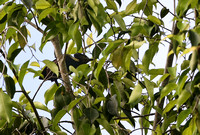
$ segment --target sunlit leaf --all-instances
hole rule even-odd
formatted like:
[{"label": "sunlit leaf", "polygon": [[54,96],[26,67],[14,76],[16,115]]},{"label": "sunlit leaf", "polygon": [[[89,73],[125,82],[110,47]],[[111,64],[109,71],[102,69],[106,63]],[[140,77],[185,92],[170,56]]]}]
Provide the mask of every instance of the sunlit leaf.
[{"label": "sunlit leaf", "polygon": [[50,110],[44,105],[40,102],[36,101],[37,102],[34,102],[35,107],[38,109],[44,110],[45,111],[50,112]]},{"label": "sunlit leaf", "polygon": [[45,9],[50,7],[51,5],[48,1],[44,0],[41,0],[37,1],[35,5],[36,7],[36,9]]},{"label": "sunlit leaf", "polygon": [[54,62],[47,60],[43,60],[43,61],[48,68],[58,76],[59,72],[58,67]]},{"label": "sunlit leaf", "polygon": [[142,92],[142,88],[140,84],[137,84],[134,89],[131,93],[129,100],[128,104],[129,103],[130,104],[134,104],[138,102],[138,100],[141,96]]},{"label": "sunlit leaf", "polygon": [[5,120],[9,123],[11,122],[12,116],[12,102],[10,97],[1,90],[3,89],[0,89],[0,117]]},{"label": "sunlit leaf", "polygon": [[157,18],[155,16],[149,15],[147,18],[151,21],[156,24],[161,25],[161,21]]},{"label": "sunlit leaf", "polygon": [[45,100],[45,104],[47,105],[50,100],[53,100],[53,98],[58,87],[55,83],[45,92],[44,96]]},{"label": "sunlit leaf", "polygon": [[181,111],[179,115],[178,115],[176,127],[177,130],[180,131],[179,127],[181,124],[188,116],[191,112],[191,109],[189,109]]},{"label": "sunlit leaf", "polygon": [[132,14],[134,12],[137,2],[136,4],[137,0],[134,0],[128,4],[125,10],[126,15]]},{"label": "sunlit leaf", "polygon": [[176,107],[177,107],[178,110],[179,108],[179,107],[185,103],[191,95],[192,94],[188,91],[187,90],[183,90],[178,98]]},{"label": "sunlit leaf", "polygon": [[20,70],[18,81],[21,86],[23,81],[23,80],[26,73],[29,62],[29,60],[23,64]]},{"label": "sunlit leaf", "polygon": [[174,107],[175,107],[175,105],[177,101],[177,99],[175,100],[173,100],[168,103],[165,108],[162,114],[164,115],[168,112]]},{"label": "sunlit leaf", "polygon": [[177,85],[176,83],[168,83],[161,91],[160,101],[161,101],[163,97],[167,96],[172,90],[176,89]]}]

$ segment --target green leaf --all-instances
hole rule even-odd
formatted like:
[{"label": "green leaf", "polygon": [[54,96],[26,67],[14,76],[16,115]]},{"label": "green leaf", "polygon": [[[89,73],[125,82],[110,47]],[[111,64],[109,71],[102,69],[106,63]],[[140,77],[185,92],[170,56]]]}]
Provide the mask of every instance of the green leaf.
[{"label": "green leaf", "polygon": [[41,22],[41,20],[47,17],[47,15],[49,15],[51,13],[56,13],[56,9],[54,8],[48,8],[44,10],[39,14],[39,18],[38,21]]},{"label": "green leaf", "polygon": [[189,65],[190,61],[188,60],[184,60],[181,64],[181,70],[183,70],[189,67]]},{"label": "green leaf", "polygon": [[5,76],[7,73],[7,67],[0,59],[0,73],[4,74]]},{"label": "green leaf", "polygon": [[171,91],[177,88],[177,84],[175,83],[168,83],[161,91],[160,101],[161,101],[163,97],[167,96]]},{"label": "green leaf", "polygon": [[85,97],[81,97],[79,98],[78,98],[74,100],[68,105],[67,109],[68,113],[74,106],[80,102],[80,100],[81,100]]},{"label": "green leaf", "polygon": [[51,4],[45,0],[40,0],[36,2],[35,5],[36,9],[45,9],[51,7]]},{"label": "green leaf", "polygon": [[59,121],[60,123],[61,118],[68,112],[65,110],[60,110],[56,115],[54,119],[53,120],[53,126],[51,127],[56,127],[58,123]]},{"label": "green leaf", "polygon": [[105,50],[103,50],[102,55],[107,57],[111,52],[112,52],[120,45],[125,41],[123,40],[118,40],[110,42],[109,43],[109,44]]},{"label": "green leaf", "polygon": [[147,91],[149,96],[151,100],[151,105],[153,105],[154,101],[154,84],[146,78],[144,76],[144,80]]},{"label": "green leaf", "polygon": [[57,89],[58,89],[58,87],[55,83],[45,92],[44,96],[45,100],[45,104],[47,105],[49,101],[53,100],[53,98]]},{"label": "green leaf", "polygon": [[37,102],[34,102],[35,107],[38,109],[44,110],[45,111],[50,112],[50,110],[44,105],[40,102],[36,101]]},{"label": "green leaf", "polygon": [[69,37],[70,35],[76,44],[77,46],[77,51],[79,51],[82,46],[82,39],[81,34],[78,28],[79,28],[79,22],[75,22],[77,23],[73,23],[69,28],[69,32],[68,30]]},{"label": "green leaf", "polygon": [[112,0],[106,0],[107,8],[109,9],[113,9],[116,13],[118,10],[118,9],[114,1]]},{"label": "green leaf", "polygon": [[29,62],[29,60],[23,64],[20,70],[19,75],[18,81],[21,86],[22,84],[23,80],[26,73]]},{"label": "green leaf", "polygon": [[169,9],[168,9],[164,7],[163,7],[160,13],[161,18],[163,18],[169,13]]},{"label": "green leaf", "polygon": [[99,75],[106,60],[106,57],[103,57],[103,59],[102,57],[98,63],[98,65],[94,72],[94,75],[97,80],[99,77]]},{"label": "green leaf", "polygon": [[31,62],[30,66],[40,67],[39,63],[35,61]]},{"label": "green leaf", "polygon": [[6,91],[8,95],[9,95],[11,99],[13,98],[16,91],[14,79],[13,81],[13,78],[9,77],[11,76],[5,75],[4,78],[6,86]]},{"label": "green leaf", "polygon": [[119,14],[115,14],[113,17],[123,31],[126,31],[126,26],[124,21],[121,15]]},{"label": "green leaf", "polygon": [[1,90],[3,89],[0,89],[0,117],[5,120],[9,123],[11,122],[12,116],[12,102],[10,97]]},{"label": "green leaf", "polygon": [[157,18],[155,16],[149,15],[147,18],[147,19],[156,24],[161,25],[161,21]]},{"label": "green leaf", "polygon": [[175,105],[177,101],[177,99],[173,100],[171,100],[166,106],[162,114],[164,115],[172,109]]},{"label": "green leaf", "polygon": [[162,68],[158,68],[160,69],[153,69],[149,70],[149,74],[152,75],[163,75],[164,73],[164,69]]},{"label": "green leaf", "polygon": [[185,90],[183,90],[177,100],[177,107],[176,105],[177,109],[178,110],[180,106],[186,102],[191,95],[191,93],[189,91]]},{"label": "green leaf", "polygon": [[200,37],[198,33],[193,30],[189,30],[189,38],[192,45],[193,46],[198,46],[198,45],[200,42]]},{"label": "green leaf", "polygon": [[92,108],[86,108],[84,111],[84,112],[86,116],[89,120],[92,124],[99,116],[99,113],[96,109]]},{"label": "green leaf", "polygon": [[58,76],[59,74],[58,66],[53,62],[48,60],[43,60],[43,64],[44,62],[46,66],[53,72]]},{"label": "green leaf", "polygon": [[23,49],[27,43],[27,31],[26,26],[22,26],[20,29],[20,32],[17,32],[18,41],[21,48]]},{"label": "green leaf", "polygon": [[140,84],[137,84],[134,89],[131,93],[129,100],[129,102],[127,103],[132,104],[136,104],[140,98],[142,93],[142,88]]},{"label": "green leaf", "polygon": [[180,111],[182,112],[178,115],[176,127],[176,128],[179,132],[180,130],[179,128],[181,124],[185,119],[186,121],[186,119],[191,112],[191,109],[187,109],[187,110]]},{"label": "green leaf", "polygon": [[198,61],[198,54],[197,50],[194,50],[192,54],[192,56],[190,62],[190,68],[193,73],[197,67]]},{"label": "green leaf", "polygon": [[125,10],[125,14],[128,15],[133,13],[135,9],[137,4],[137,0],[134,0],[128,4]]},{"label": "green leaf", "polygon": [[31,0],[22,0],[22,1],[26,6],[28,9],[31,9],[33,5],[33,1]]},{"label": "green leaf", "polygon": [[54,96],[54,106],[57,108],[61,109],[66,106],[71,102],[71,97],[69,93],[65,90],[64,86],[62,86],[58,89],[57,90]]},{"label": "green leaf", "polygon": [[110,135],[114,135],[114,134],[113,130],[111,126],[108,122],[109,121],[105,120],[105,118],[100,118],[102,119],[97,119],[98,123],[102,125],[107,131]]},{"label": "green leaf", "polygon": [[7,2],[9,0],[1,0],[0,2],[0,6],[1,5]]}]

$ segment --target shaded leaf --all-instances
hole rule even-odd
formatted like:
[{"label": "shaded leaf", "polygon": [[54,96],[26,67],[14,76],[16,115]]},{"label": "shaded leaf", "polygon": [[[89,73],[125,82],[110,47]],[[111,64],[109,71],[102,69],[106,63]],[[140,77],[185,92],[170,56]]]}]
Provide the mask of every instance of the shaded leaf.
[{"label": "shaded leaf", "polygon": [[14,78],[9,77],[11,76],[5,75],[4,78],[6,86],[6,91],[12,100],[12,98],[14,97],[15,91],[16,93],[15,83],[13,79]]},{"label": "shaded leaf", "polygon": [[115,14],[113,17],[123,31],[126,31],[126,26],[124,21],[121,15],[119,14]]},{"label": "shaded leaf", "polygon": [[92,108],[86,108],[84,111],[85,114],[92,124],[99,116],[99,113],[96,109]]},{"label": "shaded leaf", "polygon": [[108,122],[108,121],[103,118],[99,119],[97,119],[98,123],[102,125],[107,131],[110,135],[114,135],[114,134],[113,130],[111,126]]},{"label": "shaded leaf", "polygon": [[108,100],[107,105],[107,109],[110,114],[115,116],[119,116],[118,111],[118,102],[116,98],[116,95],[114,95]]},{"label": "shaded leaf", "polygon": [[160,13],[161,18],[163,18],[169,13],[169,9],[168,9],[164,7],[163,7]]}]

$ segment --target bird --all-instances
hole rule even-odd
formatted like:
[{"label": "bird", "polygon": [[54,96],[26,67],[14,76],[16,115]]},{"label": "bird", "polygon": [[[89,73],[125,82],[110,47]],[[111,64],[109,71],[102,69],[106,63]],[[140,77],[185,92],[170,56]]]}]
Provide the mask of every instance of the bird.
[{"label": "bird", "polygon": [[[73,73],[71,72],[69,72],[69,65],[70,66],[74,66],[72,67],[77,68],[79,65],[89,63],[87,62],[94,60],[89,58],[84,54],[78,53],[76,53],[75,52],[74,57],[68,54],[66,54],[65,59],[66,64],[69,75]],[[54,72],[53,72],[46,66],[41,73],[44,76],[40,76],[39,79],[42,80],[48,80],[53,81],[55,82],[58,87],[59,85],[57,79],[62,77],[61,76],[60,73],[58,77]],[[54,62],[58,65],[57,59],[53,60],[53,62]]]}]

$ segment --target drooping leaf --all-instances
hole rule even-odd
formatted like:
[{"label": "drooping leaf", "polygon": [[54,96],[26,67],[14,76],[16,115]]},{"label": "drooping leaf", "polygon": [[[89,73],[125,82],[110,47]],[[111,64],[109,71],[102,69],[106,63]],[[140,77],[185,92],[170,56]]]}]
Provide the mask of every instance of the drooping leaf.
[{"label": "drooping leaf", "polygon": [[163,18],[169,13],[169,9],[168,9],[164,7],[163,7],[160,13],[161,18]]},{"label": "drooping leaf", "polygon": [[114,135],[114,134],[113,130],[111,126],[108,122],[108,121],[104,119],[106,118],[100,118],[96,120],[98,121],[98,123],[102,125],[110,135]]},{"label": "drooping leaf", "polygon": [[5,74],[3,75],[7,74],[7,67],[0,59],[0,73]]},{"label": "drooping leaf", "polygon": [[12,102],[10,97],[1,90],[3,89],[0,89],[0,117],[5,120],[9,123],[11,122],[12,116]]},{"label": "drooping leaf", "polygon": [[15,91],[16,93],[15,83],[13,79],[14,78],[9,77],[11,76],[5,75],[4,78],[6,86],[6,91],[12,100],[12,98],[14,97]]},{"label": "drooping leaf", "polygon": [[45,104],[47,105],[50,100],[53,100],[53,98],[58,87],[55,83],[45,92],[44,96],[45,100]]},{"label": "drooping leaf", "polygon": [[18,41],[20,45],[21,48],[23,49],[27,43],[27,31],[26,26],[22,26],[20,29],[20,32],[17,33]]},{"label": "drooping leaf", "polygon": [[197,50],[194,50],[192,54],[192,56],[190,62],[190,68],[193,73],[197,67],[198,59],[198,54]]},{"label": "drooping leaf", "polygon": [[29,62],[29,60],[23,64],[20,70],[19,75],[18,81],[21,86],[22,84],[23,80],[26,73]]},{"label": "drooping leaf", "polygon": [[192,45],[193,46],[198,46],[198,45],[200,42],[200,37],[198,33],[193,30],[189,30],[189,38]]},{"label": "drooping leaf", "polygon": [[113,17],[123,31],[126,31],[126,26],[124,21],[121,15],[119,14],[115,14]]},{"label": "drooping leaf", "polygon": [[153,105],[154,101],[154,87],[153,83],[146,78],[144,78],[145,85],[149,96],[151,100],[151,104]]}]

